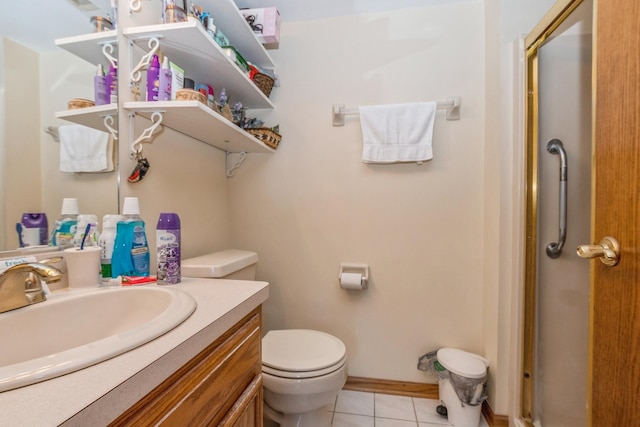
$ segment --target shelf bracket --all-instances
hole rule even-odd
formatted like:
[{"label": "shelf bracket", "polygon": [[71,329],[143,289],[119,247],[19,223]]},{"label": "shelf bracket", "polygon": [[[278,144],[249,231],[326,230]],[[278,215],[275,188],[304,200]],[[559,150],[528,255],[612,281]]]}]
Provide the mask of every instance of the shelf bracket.
[{"label": "shelf bracket", "polygon": [[[226,174],[227,178],[233,177],[235,173],[235,170],[239,169],[247,158],[247,152],[242,152],[238,153],[226,152],[226,167],[227,169]],[[232,167],[228,167],[231,161],[231,157],[235,154],[239,154],[239,159]]]},{"label": "shelf bracket", "polygon": [[148,42],[149,52],[143,56],[138,64],[133,68],[131,72],[130,77],[132,83],[140,83],[142,76],[141,70],[149,65],[153,57],[156,53],[159,47],[160,43],[158,37],[151,37]]},{"label": "shelf bracket", "polygon": [[105,43],[102,48],[102,52],[103,54],[111,64],[114,68],[118,69],[118,60],[112,55],[114,51],[114,46],[110,43]]},{"label": "shelf bracket", "polygon": [[114,128],[114,120],[113,115],[105,115],[104,117],[103,115],[103,120],[105,128],[110,132],[114,140],[118,140],[118,130]]},{"label": "shelf bracket", "polygon": [[[134,158],[138,155],[142,153],[142,144],[143,142],[151,139],[154,133],[161,124],[163,119],[163,115],[162,112],[155,111],[151,116],[152,125],[145,129],[137,139],[133,141],[130,147],[130,158]],[[133,123],[130,127],[133,128]]]}]

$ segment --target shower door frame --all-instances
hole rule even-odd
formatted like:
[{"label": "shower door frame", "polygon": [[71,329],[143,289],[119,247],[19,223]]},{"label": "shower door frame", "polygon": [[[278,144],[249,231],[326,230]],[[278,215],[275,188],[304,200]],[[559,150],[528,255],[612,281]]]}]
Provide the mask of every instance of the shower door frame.
[{"label": "shower door frame", "polygon": [[538,146],[538,82],[538,50],[552,34],[584,0],[559,0],[529,34],[525,39],[526,66],[525,93],[525,135],[526,147],[525,151],[526,183],[525,253],[522,357],[520,418],[528,427],[533,427],[536,338],[536,328],[537,260],[538,233],[537,226],[537,218]]}]

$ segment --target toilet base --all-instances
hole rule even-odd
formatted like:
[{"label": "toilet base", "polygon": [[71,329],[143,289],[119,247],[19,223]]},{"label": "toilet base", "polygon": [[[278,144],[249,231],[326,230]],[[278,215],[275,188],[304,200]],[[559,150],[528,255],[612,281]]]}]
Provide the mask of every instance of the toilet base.
[{"label": "toilet base", "polygon": [[284,414],[276,411],[264,403],[264,413],[265,417],[277,423],[282,427],[331,427],[331,413],[328,406],[325,406],[316,410],[304,413],[296,414]]}]

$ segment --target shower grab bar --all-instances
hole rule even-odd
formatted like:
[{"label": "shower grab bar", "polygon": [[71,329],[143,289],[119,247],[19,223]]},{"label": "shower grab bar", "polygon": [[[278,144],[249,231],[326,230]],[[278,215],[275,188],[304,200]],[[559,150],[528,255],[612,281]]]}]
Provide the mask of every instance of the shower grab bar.
[{"label": "shower grab bar", "polygon": [[560,156],[560,168],[559,191],[559,238],[558,242],[551,242],[546,247],[546,252],[549,257],[554,259],[559,257],[561,253],[566,239],[567,229],[567,155],[562,142],[558,139],[551,139],[546,146],[547,151],[552,154],[556,154]]}]

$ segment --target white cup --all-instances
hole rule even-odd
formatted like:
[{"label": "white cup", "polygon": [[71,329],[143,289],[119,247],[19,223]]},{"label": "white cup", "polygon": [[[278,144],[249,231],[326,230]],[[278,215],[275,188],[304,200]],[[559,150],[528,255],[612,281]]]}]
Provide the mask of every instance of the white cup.
[{"label": "white cup", "polygon": [[64,257],[66,261],[68,284],[69,288],[75,288],[92,287],[100,285],[101,281],[101,261],[100,257],[101,251],[101,247],[97,246],[86,246],[81,250],[77,248],[64,249]]}]

